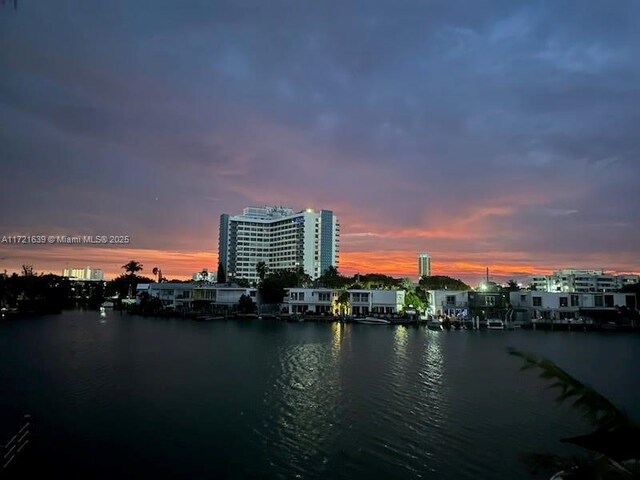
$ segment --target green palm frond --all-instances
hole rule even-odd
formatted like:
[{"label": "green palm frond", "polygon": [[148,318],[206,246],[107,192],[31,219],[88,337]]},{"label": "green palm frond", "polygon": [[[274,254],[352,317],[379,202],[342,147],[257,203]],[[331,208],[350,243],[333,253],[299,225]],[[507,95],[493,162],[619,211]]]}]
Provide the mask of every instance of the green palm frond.
[{"label": "green palm frond", "polygon": [[577,456],[569,456],[565,457],[552,454],[545,454],[525,453],[520,456],[532,474],[549,473],[557,473],[551,478],[565,480],[638,480],[638,471],[631,465],[623,465],[603,455]]},{"label": "green palm frond", "polygon": [[554,454],[524,453],[520,455],[521,461],[526,464],[531,473],[535,474],[542,473],[551,473],[561,471],[569,471],[575,468],[576,465],[579,465],[585,461],[577,457],[564,457]]},{"label": "green palm frond", "polygon": [[553,362],[545,358],[530,353],[522,352],[509,346],[508,350],[509,354],[519,357],[523,360],[522,370],[537,368],[541,370],[540,377],[553,382],[548,387],[560,390],[557,401],[562,402],[572,399],[572,406],[583,412],[585,417],[598,429],[607,429],[615,426],[628,424],[628,417],[607,399],[592,388],[579,381],[560,368]]}]

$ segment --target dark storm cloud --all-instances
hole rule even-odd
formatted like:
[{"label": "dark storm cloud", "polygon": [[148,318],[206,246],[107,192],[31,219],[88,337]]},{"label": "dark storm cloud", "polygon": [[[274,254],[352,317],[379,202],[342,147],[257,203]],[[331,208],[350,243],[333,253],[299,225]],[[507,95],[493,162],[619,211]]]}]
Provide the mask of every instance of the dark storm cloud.
[{"label": "dark storm cloud", "polygon": [[[236,212],[246,204],[275,203],[332,208],[343,217],[344,251],[391,246],[381,235],[354,237],[350,248],[347,235],[405,230],[404,247],[408,255],[432,248],[452,257],[514,250],[531,258],[557,251],[589,254],[616,247],[627,262],[640,240],[635,182],[640,172],[639,154],[640,54],[640,8],[636,2],[279,2],[24,2],[18,11],[0,9],[0,141],[2,224],[16,231],[35,225],[55,229],[125,230],[138,238],[138,247],[215,249],[217,218],[221,212]],[[414,240],[419,232],[438,232],[430,239]]]}]

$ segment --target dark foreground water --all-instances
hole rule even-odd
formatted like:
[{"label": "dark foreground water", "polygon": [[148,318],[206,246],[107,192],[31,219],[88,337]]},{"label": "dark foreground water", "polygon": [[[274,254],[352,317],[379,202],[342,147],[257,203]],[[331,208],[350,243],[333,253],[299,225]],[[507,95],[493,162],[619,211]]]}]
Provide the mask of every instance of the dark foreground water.
[{"label": "dark foreground water", "polygon": [[528,477],[517,456],[524,451],[567,452],[559,438],[588,431],[589,426],[575,413],[554,403],[552,394],[533,373],[519,371],[519,360],[504,353],[508,345],[550,357],[570,372],[594,386],[634,416],[640,417],[640,336],[555,332],[433,332],[420,327],[273,323],[259,320],[198,323],[187,321],[143,318],[111,313],[106,324],[100,324],[97,312],[68,312],[60,315],[0,323],[0,442],[4,443],[23,412],[32,413],[38,422],[34,461],[49,472],[48,478],[344,478],[518,479]]}]

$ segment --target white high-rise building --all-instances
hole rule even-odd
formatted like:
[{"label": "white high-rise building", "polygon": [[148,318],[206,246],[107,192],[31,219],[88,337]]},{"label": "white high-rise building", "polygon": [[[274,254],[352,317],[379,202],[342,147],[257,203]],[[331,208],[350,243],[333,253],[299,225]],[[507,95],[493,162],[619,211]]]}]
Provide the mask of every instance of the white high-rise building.
[{"label": "white high-rise building", "polygon": [[424,276],[431,276],[431,258],[429,254],[425,253],[418,254],[418,277],[421,278]]},{"label": "white high-rise building", "polygon": [[236,278],[244,278],[254,282],[259,279],[255,266],[261,261],[265,263],[268,271],[302,269],[315,280],[331,266],[338,267],[339,247],[339,221],[332,211],[324,210],[317,212],[312,209],[308,209],[295,213],[291,208],[266,206],[264,207],[246,207],[241,215],[222,214],[220,218],[219,249],[219,262],[223,265],[229,282]]},{"label": "white high-rise building", "polygon": [[63,277],[67,277],[73,280],[98,281],[102,281],[104,278],[103,269],[93,268],[88,266],[86,267],[78,267],[64,268],[62,275]]}]

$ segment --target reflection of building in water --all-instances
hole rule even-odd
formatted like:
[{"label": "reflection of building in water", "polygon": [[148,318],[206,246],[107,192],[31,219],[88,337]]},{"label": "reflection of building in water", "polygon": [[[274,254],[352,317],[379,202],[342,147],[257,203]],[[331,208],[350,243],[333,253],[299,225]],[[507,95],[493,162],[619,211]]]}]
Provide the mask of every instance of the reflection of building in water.
[{"label": "reflection of building in water", "polygon": [[[266,423],[263,427],[276,432],[275,437],[271,433],[264,436],[270,439],[268,451],[273,453],[273,462],[286,461],[288,470],[305,470],[310,462],[320,463],[326,454],[326,450],[337,442],[338,431],[334,426],[339,424],[341,390],[342,386],[340,377],[343,345],[348,341],[350,334],[350,326],[334,322],[331,326],[331,338],[321,343],[309,343],[289,346],[280,352],[280,372],[273,383],[273,390],[265,394],[265,402],[276,402],[271,408],[276,414],[270,423]],[[283,460],[282,452],[286,452],[286,456]],[[270,440],[275,438],[275,443]]]},{"label": "reflection of building in water", "polygon": [[345,341],[348,341],[350,337],[351,326],[340,322],[333,322],[331,325],[333,342],[332,340],[332,359],[336,368],[339,368],[341,350]]},{"label": "reflection of building in water", "polygon": [[438,396],[441,396],[442,392],[444,361],[442,350],[442,342],[444,337],[440,332],[436,332],[425,330],[428,336],[424,353],[421,372],[425,378],[425,384],[429,386],[431,394],[437,393]]},{"label": "reflection of building in water", "polygon": [[404,378],[406,375],[406,369],[409,359],[407,354],[408,340],[409,333],[406,326],[400,325],[395,327],[393,332],[394,340],[394,374]]}]

